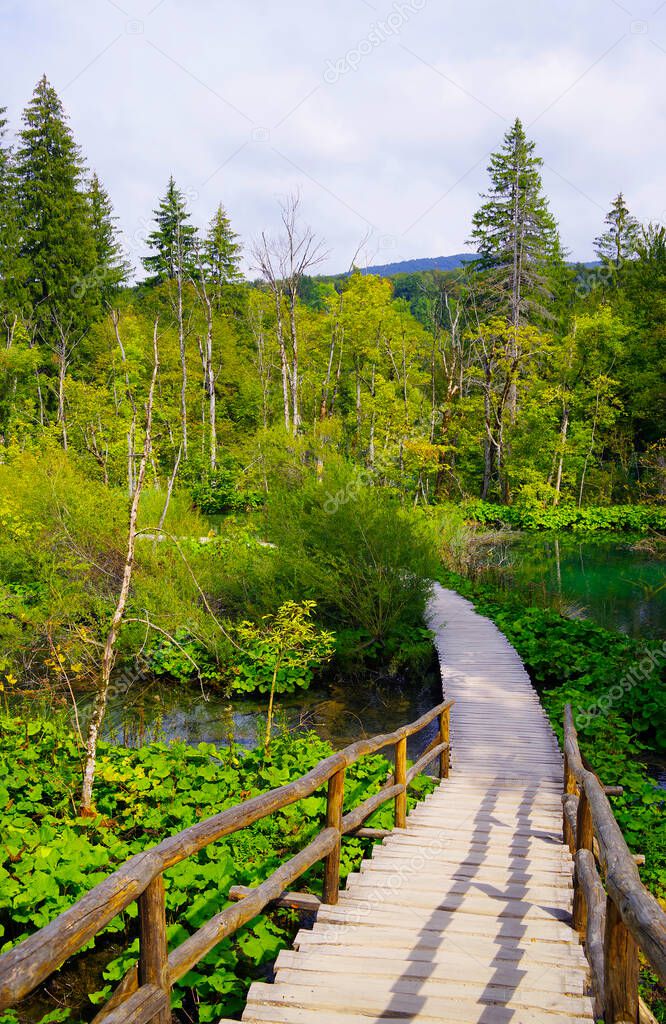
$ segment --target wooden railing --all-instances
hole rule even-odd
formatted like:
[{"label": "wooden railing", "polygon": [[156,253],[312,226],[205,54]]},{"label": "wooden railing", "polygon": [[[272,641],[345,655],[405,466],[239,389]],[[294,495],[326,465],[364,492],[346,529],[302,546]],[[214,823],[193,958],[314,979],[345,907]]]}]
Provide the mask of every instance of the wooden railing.
[{"label": "wooden railing", "polygon": [[596,1014],[608,1024],[652,1019],[639,999],[639,948],[662,983],[666,984],[666,914],[641,881],[635,859],[628,848],[607,797],[608,790],[585,764],[580,752],[571,707],[567,705],[564,715],[564,836],[575,859],[574,886],[574,924],[583,939],[591,971]]},{"label": "wooden railing", "polygon": [[[93,939],[116,916],[136,900],[139,914],[139,964],[128,973],[95,1019],[95,1024],[169,1024],[171,986],[222,941],[264,910],[268,904],[282,899],[287,887],[321,859],[325,860],[323,902],[333,904],[338,900],[341,842],[343,835],[382,836],[381,830],[362,829],[363,822],[386,801],[395,801],[395,828],[405,828],[408,785],[437,758],[440,778],[449,776],[449,726],[451,702],[443,702],[412,723],[393,732],[357,742],[323,760],[310,772],[293,782],[239,804],[163,840],[160,844],[134,856],[55,920],[0,957],[0,1011],[20,1002],[68,959]],[[174,950],[168,951],[163,873],[204,847],[314,793],[323,785],[328,784],[326,826],[308,845],[255,888],[238,887],[229,894],[239,902],[222,910]],[[382,789],[354,809],[343,815],[345,770],[357,760],[389,746],[395,747],[395,772]],[[416,763],[407,770],[407,739],[438,718],[439,732]],[[290,894],[297,904],[299,894]]]}]

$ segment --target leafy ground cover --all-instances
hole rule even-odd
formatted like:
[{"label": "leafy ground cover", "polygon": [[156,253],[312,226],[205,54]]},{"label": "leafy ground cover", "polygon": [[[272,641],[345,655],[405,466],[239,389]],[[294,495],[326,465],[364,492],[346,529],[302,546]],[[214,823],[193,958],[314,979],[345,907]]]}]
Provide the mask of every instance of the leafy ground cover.
[{"label": "leafy ground cover", "polygon": [[479,500],[464,503],[462,508],[466,517],[471,521],[490,526],[508,526],[525,530],[572,530],[579,532],[613,531],[618,532],[646,533],[650,531],[666,531],[666,508],[646,505],[621,505],[577,507],[567,503],[556,506],[547,506],[531,504],[501,505]]},{"label": "leafy ground cover", "polygon": [[[156,743],[134,750],[102,743],[95,787],[97,818],[79,818],[76,809],[81,773],[81,754],[71,733],[52,722],[2,718],[3,746],[0,755],[0,807],[4,822],[0,862],[0,951],[4,951],[53,919],[132,855],[227,807],[299,777],[332,751],[316,734],[274,737],[268,754],[202,744],[195,748],[179,743]],[[230,885],[256,885],[303,846],[324,826],[326,800],[323,790],[234,835],[226,837],[168,871],[165,876],[169,942],[173,948],[225,906]],[[208,1022],[240,1011],[250,980],[265,974],[280,948],[289,942],[297,923],[294,913],[284,911],[258,917],[232,939],[224,941],[176,986],[173,1005],[180,1020]],[[95,960],[105,967],[96,982],[97,993],[66,1010],[56,1009],[44,1016],[36,1010],[29,1019],[88,1021],[137,956],[136,905],[132,904],[73,963],[73,973]],[[384,783],[391,766],[382,756],[364,758],[347,772],[345,811],[356,805]],[[350,839],[343,843],[342,872],[345,878],[363,856],[368,841]],[[309,870],[298,887],[319,892],[321,865]],[[375,813],[371,822],[381,828],[392,825],[390,804]],[[420,777],[415,783],[411,801],[433,788],[431,779]],[[0,1016],[2,1024],[27,1019],[22,1008],[20,1017],[12,1010]],[[58,975],[49,990],[58,992]]]}]

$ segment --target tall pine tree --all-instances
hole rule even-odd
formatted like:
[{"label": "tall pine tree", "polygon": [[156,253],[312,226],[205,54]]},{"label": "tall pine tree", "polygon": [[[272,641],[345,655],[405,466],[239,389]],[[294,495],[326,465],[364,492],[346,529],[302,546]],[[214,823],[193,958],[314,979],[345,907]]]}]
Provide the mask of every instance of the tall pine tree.
[{"label": "tall pine tree", "polygon": [[147,243],[153,254],[142,259],[145,269],[152,275],[154,283],[192,276],[196,271],[196,249],[197,245],[196,228],[188,222],[190,218],[184,195],[170,175],[166,193],[154,213],[156,228],[148,237]]},{"label": "tall pine tree", "polygon": [[6,108],[0,108],[0,321],[5,339],[6,347],[10,347],[17,324],[23,297],[22,291],[23,271],[20,256],[20,236],[18,218],[17,185],[15,169],[11,148],[5,143],[7,121],[5,116]]},{"label": "tall pine tree", "polygon": [[54,320],[79,332],[86,328],[99,305],[99,294],[95,285],[96,249],[86,195],[83,161],[67,122],[61,102],[44,75],[37,85],[31,101],[24,112],[16,157],[22,254],[27,266],[27,287],[45,341],[52,335]]},{"label": "tall pine tree", "polygon": [[493,154],[488,169],[491,181],[489,192],[483,196],[485,202],[474,216],[471,240],[480,256],[479,269],[486,271],[486,280],[491,286],[490,300],[492,314],[504,316],[513,327],[544,317],[552,294],[550,278],[554,267],[562,260],[556,223],[543,193],[540,170],[543,161],[534,154],[535,144],[527,138],[520,119],[516,120],[505,136],[501,150]]},{"label": "tall pine tree", "polygon": [[595,251],[606,266],[612,267],[616,271],[620,269],[625,260],[629,259],[634,255],[640,229],[638,221],[631,214],[625,202],[623,194],[619,193],[614,200],[604,221],[608,229],[595,239]]},{"label": "tall pine tree", "polygon": [[103,299],[107,299],[129,278],[130,266],[126,259],[119,240],[111,200],[95,172],[90,179],[87,192],[87,198],[91,224],[95,245],[97,282]]},{"label": "tall pine tree", "polygon": [[238,241],[238,235],[232,229],[230,220],[222,204],[220,203],[211,222],[203,244],[203,263],[205,272],[215,295],[219,296],[224,285],[238,282],[241,278],[240,269],[240,259],[241,247]]},{"label": "tall pine tree", "polygon": [[148,244],[155,254],[143,259],[144,268],[153,274],[152,283],[167,282],[178,329],[181,375],[180,401],[181,445],[182,456],[186,461],[188,456],[187,376],[186,332],[184,314],[184,286],[188,279],[194,279],[198,271],[197,260],[198,239],[195,227],[188,223],[189,218],[184,195],[176,185],[173,176],[170,176],[165,197],[154,212],[157,226],[148,239]]}]

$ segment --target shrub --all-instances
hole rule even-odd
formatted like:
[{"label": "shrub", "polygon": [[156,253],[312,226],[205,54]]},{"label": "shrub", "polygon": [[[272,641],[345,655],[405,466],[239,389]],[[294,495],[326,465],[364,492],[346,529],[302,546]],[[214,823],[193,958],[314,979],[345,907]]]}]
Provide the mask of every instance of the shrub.
[{"label": "shrub", "polygon": [[382,489],[363,486],[355,475],[342,473],[325,478],[322,484],[311,483],[298,490],[283,490],[268,497],[266,521],[267,533],[276,546],[272,559],[276,585],[288,588],[288,596],[316,600],[320,616],[326,625],[348,637],[355,632],[355,650],[392,656],[404,642],[414,640],[414,630],[422,629],[423,610],[438,563],[436,530],[427,515],[401,505],[396,497]]},{"label": "shrub", "polygon": [[508,526],[525,530],[557,530],[572,529],[577,532],[607,531],[644,533],[653,530],[666,532],[666,510],[658,507],[625,505],[577,507],[565,504],[547,507],[535,504],[505,506],[489,503],[480,500],[466,503],[461,507],[468,520],[490,526]]}]

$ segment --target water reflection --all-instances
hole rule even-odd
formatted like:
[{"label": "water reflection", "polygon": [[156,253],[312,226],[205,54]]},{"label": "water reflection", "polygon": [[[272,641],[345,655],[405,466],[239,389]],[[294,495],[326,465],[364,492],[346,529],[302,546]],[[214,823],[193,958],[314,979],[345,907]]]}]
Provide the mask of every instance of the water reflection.
[{"label": "water reflection", "polygon": [[[191,745],[206,741],[225,746],[232,741],[250,750],[261,743],[265,727],[266,701],[236,700],[232,703],[213,693],[203,694],[200,689],[182,684],[153,681],[146,684],[132,686],[110,702],[104,725],[104,738],[133,748],[154,740],[181,740]],[[292,731],[311,729],[337,749],[363,737],[391,731],[423,714],[442,699],[439,672],[434,668],[417,679],[379,682],[370,679],[351,684],[334,684],[326,689],[311,690],[278,699],[277,728]],[[419,751],[434,737],[437,726],[433,723],[431,731],[424,730],[417,742]],[[87,708],[85,700],[80,703],[80,711],[85,719]]]},{"label": "water reflection", "polygon": [[621,631],[634,637],[666,638],[666,549],[662,543],[646,541],[632,542],[623,538],[584,538],[535,534],[506,533],[497,535],[490,540],[484,560],[484,574],[503,588],[519,591],[527,596],[530,602],[543,607],[552,607],[572,617],[589,618],[608,629]]}]

